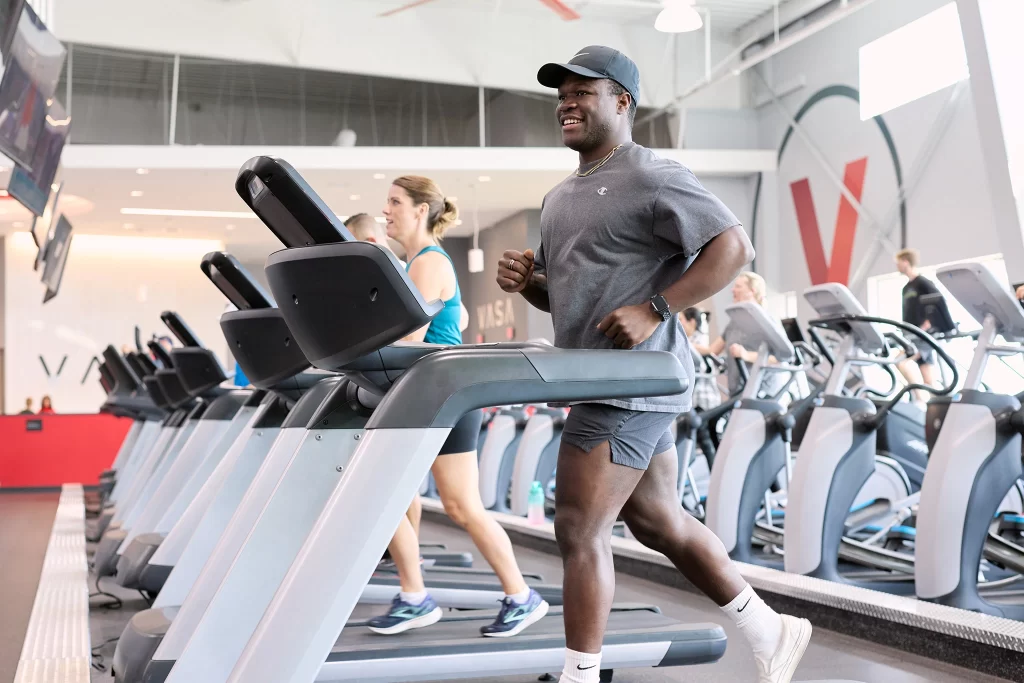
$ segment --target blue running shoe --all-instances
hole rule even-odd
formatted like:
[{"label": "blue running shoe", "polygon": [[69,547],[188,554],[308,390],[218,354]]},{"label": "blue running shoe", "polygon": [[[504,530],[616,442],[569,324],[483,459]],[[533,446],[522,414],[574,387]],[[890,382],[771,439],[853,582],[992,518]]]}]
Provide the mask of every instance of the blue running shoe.
[{"label": "blue running shoe", "polygon": [[511,637],[518,634],[545,616],[549,609],[549,605],[535,590],[531,589],[528,599],[523,603],[516,603],[510,597],[502,600],[502,606],[496,619],[491,625],[483,626],[480,630],[482,635],[488,637]]},{"label": "blue running shoe", "polygon": [[422,628],[434,624],[442,618],[442,610],[429,595],[418,605],[411,604],[403,601],[400,595],[395,595],[388,613],[369,620],[368,628],[375,633],[387,635],[397,634],[413,629]]}]

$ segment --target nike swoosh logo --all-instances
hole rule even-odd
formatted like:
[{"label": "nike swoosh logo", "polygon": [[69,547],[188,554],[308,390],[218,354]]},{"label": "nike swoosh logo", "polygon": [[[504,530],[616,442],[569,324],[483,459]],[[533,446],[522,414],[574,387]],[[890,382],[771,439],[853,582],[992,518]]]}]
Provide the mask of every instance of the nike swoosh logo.
[{"label": "nike swoosh logo", "polygon": [[586,667],[582,667],[579,665],[577,665],[577,669],[582,671],[584,670],[588,670],[596,667],[598,665],[595,665],[597,664]]},{"label": "nike swoosh logo", "polygon": [[739,608],[736,613],[741,613],[749,604],[752,598],[748,598],[746,602],[743,607]]}]

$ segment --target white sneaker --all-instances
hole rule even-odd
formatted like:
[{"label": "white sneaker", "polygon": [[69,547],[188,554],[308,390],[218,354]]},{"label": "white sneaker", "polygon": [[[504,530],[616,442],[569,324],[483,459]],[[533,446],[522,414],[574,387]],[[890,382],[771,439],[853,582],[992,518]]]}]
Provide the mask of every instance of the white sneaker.
[{"label": "white sneaker", "polygon": [[791,683],[792,678],[795,673],[810,640],[812,629],[811,623],[806,619],[800,619],[787,615],[781,615],[783,625],[781,642],[777,650],[769,661],[756,659],[759,670],[759,683]]}]

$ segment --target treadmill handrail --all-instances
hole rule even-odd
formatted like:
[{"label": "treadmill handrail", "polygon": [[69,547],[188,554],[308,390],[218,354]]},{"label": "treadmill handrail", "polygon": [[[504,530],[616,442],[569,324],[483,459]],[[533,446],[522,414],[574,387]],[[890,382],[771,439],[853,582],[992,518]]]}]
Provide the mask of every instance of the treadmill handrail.
[{"label": "treadmill handrail", "polygon": [[[575,350],[558,349],[540,344],[508,343],[488,345],[454,347],[426,356],[412,365],[397,381],[380,403],[367,425],[367,429],[452,428],[462,416],[474,409],[506,404],[581,401],[602,399],[673,395],[686,392],[688,379],[678,359],[671,353],[660,351]],[[422,391],[425,386],[434,388],[429,392]]]}]

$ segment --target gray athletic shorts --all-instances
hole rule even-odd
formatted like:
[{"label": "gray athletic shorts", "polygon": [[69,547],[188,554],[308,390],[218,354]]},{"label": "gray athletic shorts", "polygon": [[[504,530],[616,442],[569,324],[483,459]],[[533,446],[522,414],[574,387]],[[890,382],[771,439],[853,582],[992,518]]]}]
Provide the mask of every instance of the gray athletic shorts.
[{"label": "gray athletic shorts", "polygon": [[572,406],[563,429],[562,441],[588,452],[606,440],[610,444],[612,463],[641,470],[646,470],[653,456],[675,446],[670,429],[677,416],[673,413],[640,411],[629,410],[604,404],[586,403]]}]

